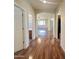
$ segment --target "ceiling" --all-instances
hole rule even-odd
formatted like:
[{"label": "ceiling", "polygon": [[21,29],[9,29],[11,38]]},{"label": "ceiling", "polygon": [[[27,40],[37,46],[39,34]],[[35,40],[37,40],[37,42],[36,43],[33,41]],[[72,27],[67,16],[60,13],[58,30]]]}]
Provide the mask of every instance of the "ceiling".
[{"label": "ceiling", "polygon": [[62,0],[45,0],[53,3],[57,3],[55,4],[46,4],[48,3],[45,4],[39,0],[28,0],[28,1],[32,6],[35,10],[37,12],[54,12],[61,1]]}]

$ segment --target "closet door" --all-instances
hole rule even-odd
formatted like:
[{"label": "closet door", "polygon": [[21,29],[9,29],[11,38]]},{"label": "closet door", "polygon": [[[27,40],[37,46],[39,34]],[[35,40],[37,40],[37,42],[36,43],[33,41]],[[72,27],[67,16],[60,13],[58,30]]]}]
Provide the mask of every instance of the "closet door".
[{"label": "closet door", "polygon": [[23,20],[22,15],[22,10],[18,7],[14,6],[14,52],[16,52],[22,49],[23,49],[23,37],[22,24],[22,18]]}]

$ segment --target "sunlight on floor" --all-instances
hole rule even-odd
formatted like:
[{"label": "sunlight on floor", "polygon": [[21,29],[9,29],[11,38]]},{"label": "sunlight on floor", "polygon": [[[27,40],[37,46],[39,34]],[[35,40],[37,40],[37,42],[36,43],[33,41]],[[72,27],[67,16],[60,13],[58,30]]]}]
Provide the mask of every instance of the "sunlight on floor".
[{"label": "sunlight on floor", "polygon": [[55,40],[53,39],[52,38],[51,43],[54,44]]},{"label": "sunlight on floor", "polygon": [[33,59],[32,56],[29,56],[29,59]]},{"label": "sunlight on floor", "polygon": [[41,42],[41,39],[39,37],[37,41],[40,45]]}]

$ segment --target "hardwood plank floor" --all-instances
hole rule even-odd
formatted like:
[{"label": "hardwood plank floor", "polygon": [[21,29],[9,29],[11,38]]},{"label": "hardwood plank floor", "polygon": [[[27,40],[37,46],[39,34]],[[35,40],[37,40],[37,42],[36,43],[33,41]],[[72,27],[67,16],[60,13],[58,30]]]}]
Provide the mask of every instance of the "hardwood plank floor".
[{"label": "hardwood plank floor", "polygon": [[29,47],[27,48],[29,49],[26,49],[18,53],[16,53],[14,59],[65,59],[65,54],[61,47],[60,46],[58,42],[58,40],[54,39],[51,40],[47,39],[39,40],[41,39],[37,39],[31,42]]}]

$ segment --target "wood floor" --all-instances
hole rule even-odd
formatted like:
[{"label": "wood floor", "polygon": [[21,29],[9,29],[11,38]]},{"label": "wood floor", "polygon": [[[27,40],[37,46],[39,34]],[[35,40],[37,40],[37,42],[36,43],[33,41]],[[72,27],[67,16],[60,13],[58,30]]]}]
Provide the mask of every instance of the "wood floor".
[{"label": "wood floor", "polygon": [[41,39],[37,39],[35,40],[31,42],[30,41],[30,46],[26,49],[23,50],[16,53],[15,52],[14,59],[65,59],[65,54],[61,47],[60,46],[58,40],[56,39],[48,40],[50,39],[39,40]]}]

